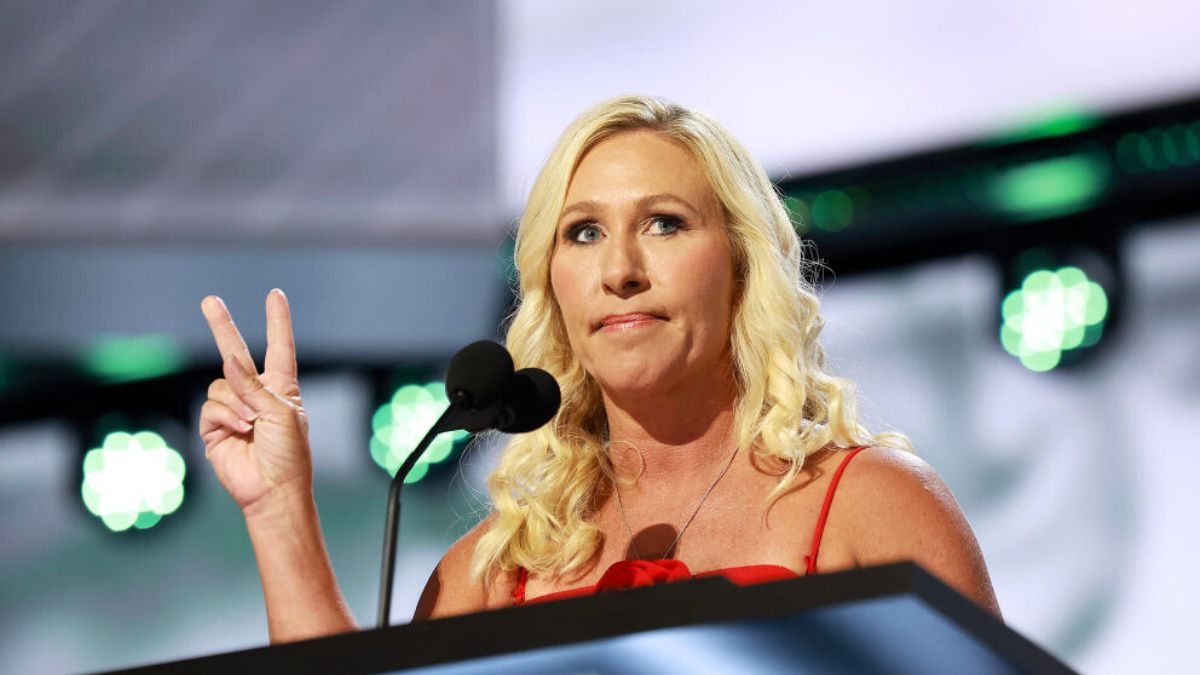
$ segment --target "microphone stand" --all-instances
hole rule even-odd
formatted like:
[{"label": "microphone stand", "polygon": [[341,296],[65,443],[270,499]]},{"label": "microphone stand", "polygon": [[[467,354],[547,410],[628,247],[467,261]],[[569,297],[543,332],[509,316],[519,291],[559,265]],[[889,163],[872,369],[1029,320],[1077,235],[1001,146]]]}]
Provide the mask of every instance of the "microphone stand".
[{"label": "microphone stand", "polygon": [[456,409],[454,405],[450,405],[416,447],[406,458],[393,477],[389,490],[382,563],[380,590],[377,621],[377,628],[383,628],[390,625],[391,599],[394,581],[394,568],[400,519],[401,501],[400,497],[405,477],[413,468],[422,454],[438,434],[450,429],[443,428]]},{"label": "microphone stand", "polygon": [[400,497],[404,480],[425,450],[439,433],[456,429],[463,429],[474,432],[494,428],[512,433],[531,431],[552,418],[561,401],[558,385],[547,372],[528,367],[515,372],[510,379],[507,395],[512,399],[506,402],[503,397],[478,408],[466,392],[453,392],[451,403],[412,452],[406,458],[393,477],[389,491],[382,564],[377,629],[390,625],[390,612],[401,503]]}]

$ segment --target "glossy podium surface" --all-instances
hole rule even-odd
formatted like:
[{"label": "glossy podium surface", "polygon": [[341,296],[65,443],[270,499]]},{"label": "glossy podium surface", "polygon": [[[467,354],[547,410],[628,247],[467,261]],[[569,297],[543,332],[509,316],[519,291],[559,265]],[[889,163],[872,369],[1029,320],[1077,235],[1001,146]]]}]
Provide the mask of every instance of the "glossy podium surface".
[{"label": "glossy podium surface", "polygon": [[512,608],[137,668],[138,673],[265,672],[346,673],[411,672],[443,675],[485,673],[781,673],[1071,673],[1071,669],[912,563],[904,563],[738,588],[722,578],[709,578]]}]

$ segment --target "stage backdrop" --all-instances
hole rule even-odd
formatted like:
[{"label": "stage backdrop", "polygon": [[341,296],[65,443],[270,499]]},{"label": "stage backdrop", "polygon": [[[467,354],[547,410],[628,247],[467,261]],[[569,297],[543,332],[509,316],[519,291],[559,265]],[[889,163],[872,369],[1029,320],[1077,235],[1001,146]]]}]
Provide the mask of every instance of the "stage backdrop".
[{"label": "stage backdrop", "polygon": [[[204,293],[224,293],[257,354],[262,346],[261,297],[280,284],[294,301],[305,400],[311,413],[317,496],[335,567],[352,609],[364,625],[373,621],[386,477],[369,456],[370,419],[392,374],[432,379],[458,345],[493,334],[506,308],[506,237],[534,174],[559,130],[582,108],[612,94],[646,91],[709,110],[740,136],[776,179],[994,135],[1021,123],[1139,104],[1200,91],[1200,6],[1189,0],[1150,0],[1126,6],[1081,0],[998,2],[687,3],[682,0],[551,6],[538,0],[146,3],[133,0],[0,2],[0,388],[15,387],[27,362],[75,369],[98,342],[114,334],[171,336],[183,363],[220,372],[197,307]],[[857,277],[825,275],[826,342],[836,370],[857,380],[872,426],[904,430],[955,491],[980,539],[1008,622],[1086,673],[1174,671],[1192,660],[1187,618],[1200,599],[1192,576],[1195,452],[1200,384],[1200,222],[1149,223],[1120,245],[1127,283],[1123,316],[1085,364],[1041,374],[1025,369],[998,345],[1001,270],[983,254]],[[30,673],[91,671],[261,645],[267,640],[260,591],[243,522],[205,464],[194,426],[203,386],[185,390],[176,429],[189,477],[181,509],[147,532],[113,534],[85,509],[81,499],[82,425],[62,417],[79,395],[65,379],[48,413],[0,429],[0,671]],[[480,487],[496,450],[488,445],[436,468],[407,491],[395,608],[404,620],[437,557],[487,509]],[[18,395],[4,414],[29,404]]]}]

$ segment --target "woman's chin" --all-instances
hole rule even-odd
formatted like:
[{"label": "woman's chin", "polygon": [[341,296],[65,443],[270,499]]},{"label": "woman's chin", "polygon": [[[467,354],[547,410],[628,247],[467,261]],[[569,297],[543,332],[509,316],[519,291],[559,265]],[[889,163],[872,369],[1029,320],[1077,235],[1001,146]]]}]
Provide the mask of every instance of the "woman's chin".
[{"label": "woman's chin", "polygon": [[707,384],[707,379],[716,373],[712,368],[703,366],[689,358],[686,352],[666,350],[644,350],[639,352],[630,351],[610,355],[606,358],[595,358],[589,371],[594,379],[609,398],[635,400],[639,398],[655,396],[667,396],[686,383],[693,383],[697,386]]},{"label": "woman's chin", "polygon": [[603,373],[595,378],[602,389],[609,398],[638,398],[653,395],[667,390],[670,385],[670,381],[666,373],[656,372],[643,368],[641,369],[631,369],[627,372],[609,373]]}]

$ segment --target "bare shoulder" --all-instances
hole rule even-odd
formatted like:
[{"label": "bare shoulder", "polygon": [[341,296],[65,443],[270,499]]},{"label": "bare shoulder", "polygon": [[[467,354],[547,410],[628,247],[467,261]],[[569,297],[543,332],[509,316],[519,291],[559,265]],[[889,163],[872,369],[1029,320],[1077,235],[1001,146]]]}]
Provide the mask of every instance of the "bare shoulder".
[{"label": "bare shoulder", "polygon": [[870,447],[859,453],[847,467],[838,488],[838,507],[844,515],[844,524],[857,566],[867,566],[907,560],[916,562],[983,607],[999,615],[999,609],[980,548],[967,520],[948,486],[929,464],[912,453],[884,447]]},{"label": "bare shoulder", "polygon": [[891,448],[873,446],[862,450],[846,468],[847,478],[844,485],[839,487],[840,494],[853,496],[852,502],[858,505],[873,508],[887,506],[905,513],[910,509],[922,510],[933,507],[958,507],[952,493],[934,469],[924,460],[912,453]]},{"label": "bare shoulder", "polygon": [[459,539],[449,548],[433,571],[418,602],[414,615],[414,620],[420,620],[481,611],[493,605],[497,590],[493,581],[472,579],[471,568],[474,551],[479,540],[487,531],[494,518],[494,514],[486,517]]}]

